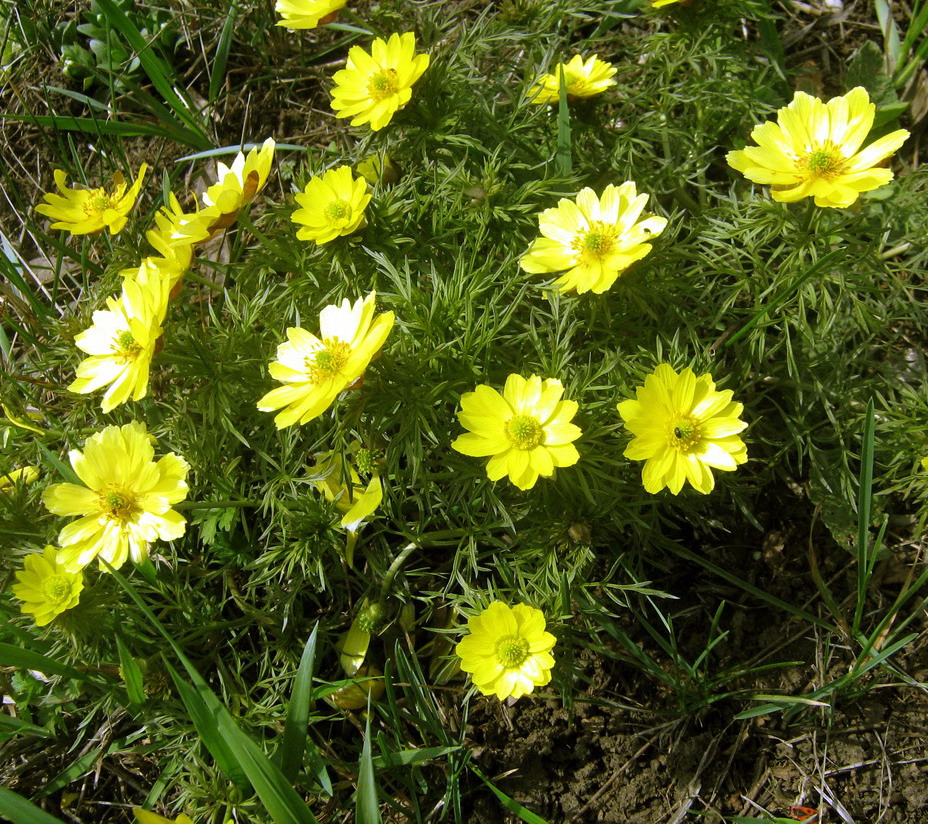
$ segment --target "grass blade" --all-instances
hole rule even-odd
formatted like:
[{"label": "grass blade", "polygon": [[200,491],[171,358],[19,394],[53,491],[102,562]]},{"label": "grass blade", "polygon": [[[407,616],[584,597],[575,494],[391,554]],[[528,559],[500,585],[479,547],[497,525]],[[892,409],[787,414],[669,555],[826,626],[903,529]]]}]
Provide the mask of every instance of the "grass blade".
[{"label": "grass blade", "polygon": [[370,719],[368,714],[363,745],[359,763],[358,781],[356,799],[356,821],[360,824],[381,824],[381,819],[376,782],[375,778],[371,752]]},{"label": "grass blade", "polygon": [[294,780],[302,764],[307,745],[310,745],[310,756],[313,766],[313,771],[319,784],[331,796],[332,786],[324,762],[313,744],[308,739],[309,716],[313,700],[312,688],[316,642],[318,626],[318,622],[314,627],[304,647],[297,673],[292,687],[282,743],[277,758],[282,772],[290,781]]},{"label": "grass blade", "polygon": [[157,55],[153,52],[148,43],[124,11],[111,0],[97,0],[99,8],[105,15],[109,23],[120,32],[130,47],[135,51],[144,70],[152,83],[176,115],[180,119],[205,142],[209,142],[203,127],[190,112],[190,104],[179,96],[170,79],[172,74]]},{"label": "grass blade", "polygon": [[36,670],[45,674],[57,675],[80,680],[84,680],[88,678],[87,674],[74,669],[68,665],[62,664],[44,655],[27,649],[23,649],[6,643],[0,643],[0,666],[17,667],[32,670]]},{"label": "grass blade", "polygon": [[469,768],[475,773],[500,801],[507,810],[517,816],[520,820],[529,824],[548,824],[545,820],[522,805],[497,788],[474,764],[468,764]]},{"label": "grass blade", "polygon": [[[858,493],[858,530],[856,546],[857,566],[857,601],[853,620],[852,631],[855,638],[859,632],[872,566],[870,559],[870,525],[872,506],[872,495],[874,444],[874,405],[872,397],[868,402],[866,410],[862,446]],[[878,551],[876,544],[872,550],[875,555]]]},{"label": "grass blade", "polygon": [[559,96],[557,126],[557,167],[559,172],[566,177],[572,174],[572,148],[569,110],[567,101],[564,68],[562,64],[559,68]]},{"label": "grass blade", "polygon": [[251,738],[244,733],[177,643],[127,579],[105,561],[103,561],[109,571],[143,613],[148,622],[171,646],[194,685],[194,689],[172,674],[180,692],[201,715],[200,721],[207,726],[206,716],[210,717],[208,725],[215,729],[216,736],[222,740],[222,749],[228,752],[247,777],[275,824],[316,824],[315,817],[276,765],[271,761]]},{"label": "grass blade", "polygon": [[13,824],[63,824],[62,820],[47,813],[18,794],[6,788],[0,788],[0,817],[6,818]]},{"label": "grass blade", "polygon": [[137,663],[119,636],[117,634],[116,639],[120,663],[121,674],[126,687],[130,703],[137,706],[143,704],[146,699],[141,671]]},{"label": "grass blade", "polygon": [[237,757],[219,731],[217,718],[210,710],[195,688],[190,687],[166,661],[168,669],[180,696],[203,743],[219,767],[235,785],[247,790],[251,788],[251,784]]},{"label": "grass blade", "polygon": [[234,1],[232,2],[227,13],[226,19],[221,32],[210,71],[210,81],[208,93],[208,100],[211,105],[215,103],[225,76],[232,39],[238,16],[238,9]]},{"label": "grass blade", "polygon": [[844,255],[845,251],[841,249],[837,249],[828,253],[814,263],[804,272],[787,285],[769,301],[740,329],[724,342],[723,347],[727,347],[735,343],[757,325],[773,311],[781,307],[805,282],[831,262]]}]

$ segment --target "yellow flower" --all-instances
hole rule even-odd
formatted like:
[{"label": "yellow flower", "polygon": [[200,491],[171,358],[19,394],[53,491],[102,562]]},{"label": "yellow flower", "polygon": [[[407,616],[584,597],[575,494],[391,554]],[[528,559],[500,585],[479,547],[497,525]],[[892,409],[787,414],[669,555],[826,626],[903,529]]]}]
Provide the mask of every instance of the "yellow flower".
[{"label": "yellow flower", "polygon": [[371,199],[365,178],[354,178],[350,166],[342,166],[337,169],[327,171],[323,177],[312,177],[303,191],[294,197],[301,208],[292,213],[291,221],[301,226],[297,233],[298,239],[314,241],[318,244],[324,244],[340,236],[347,235],[366,225],[364,210]]},{"label": "yellow flower", "polygon": [[601,60],[594,54],[585,61],[580,55],[576,55],[567,63],[557,64],[554,71],[538,78],[529,94],[533,104],[555,103],[559,101],[560,74],[563,69],[566,94],[568,98],[588,98],[600,94],[617,82],[613,78],[617,71],[616,67]]},{"label": "yellow flower", "polygon": [[455,652],[461,660],[461,670],[471,673],[473,682],[484,696],[495,695],[501,700],[511,697],[515,699],[532,692],[535,686],[543,686],[550,682],[554,659],[551,653],[556,641],[553,635],[545,631],[545,619],[541,610],[522,604],[511,607],[499,601],[494,601],[480,614],[469,619],[468,626],[470,633],[456,645]]},{"label": "yellow flower", "polygon": [[651,4],[653,8],[658,8],[669,5],[674,3],[678,3],[681,5],[689,5],[690,0],[650,0]]},{"label": "yellow flower", "polygon": [[352,117],[351,125],[355,126],[370,122],[372,131],[380,130],[388,124],[394,113],[405,106],[411,98],[411,88],[430,64],[429,54],[415,54],[415,34],[408,32],[403,34],[392,34],[386,42],[380,38],[373,40],[370,55],[357,45],[350,49],[346,68],[335,73],[331,107],[339,118]]},{"label": "yellow flower", "polygon": [[904,129],[897,130],[860,149],[873,124],[875,108],[864,88],[856,87],[845,95],[831,99],[826,103],[803,92],[796,92],[792,103],[778,110],[776,123],[771,121],[755,126],[751,135],[757,146],[729,152],[726,158],[729,164],[755,183],[772,184],[772,199],[782,202],[795,202],[811,195],[818,207],[845,208],[851,206],[861,193],[883,186],[893,178],[893,171],[875,167],[900,147],[910,134]]},{"label": "yellow flower", "polygon": [[148,434],[144,423],[135,422],[122,426],[109,426],[86,440],[84,451],[71,450],[69,457],[72,467],[85,486],[62,482],[51,486],[43,494],[44,505],[55,514],[65,516],[84,515],[80,519],[65,526],[58,535],[62,550],[59,562],[69,571],[78,571],[99,556],[116,568],[121,567],[129,556],[137,565],[148,558],[150,544],[157,539],[174,540],[184,535],[187,521],[171,506],[187,498],[188,487],[185,481],[189,466],[182,457],[171,452],[154,463],[154,437]]},{"label": "yellow flower", "polygon": [[101,188],[89,189],[85,188],[65,189],[66,175],[62,170],[54,170],[54,179],[60,194],[46,193],[43,197],[44,202],[36,207],[36,211],[57,221],[51,225],[51,229],[66,229],[73,235],[86,234],[96,234],[108,228],[112,236],[120,232],[127,222],[127,215],[134,205],[148,167],[142,163],[137,177],[128,191],[123,174],[118,171],[113,177],[113,186],[111,191]]},{"label": "yellow flower", "polygon": [[133,808],[132,811],[136,821],[140,824],[194,824],[193,820],[185,814],[181,813],[176,819],[172,820],[152,812],[139,808]]},{"label": "yellow flower", "polygon": [[523,490],[532,488],[540,475],[551,477],[555,467],[568,467],[578,462],[579,454],[572,444],[581,434],[580,428],[570,422],[578,410],[578,403],[561,399],[563,387],[558,379],[542,379],[535,375],[527,380],[516,374],[511,374],[507,379],[502,396],[489,385],[478,385],[475,391],[463,395],[458,420],[470,432],[460,435],[452,444],[452,449],[474,458],[491,456],[486,468],[490,480],[497,481],[507,474],[514,485]]},{"label": "yellow flower", "polygon": [[174,194],[170,192],[168,203],[155,214],[156,228],[148,230],[145,237],[160,256],[157,260],[163,271],[170,271],[173,280],[177,280],[189,269],[192,262],[194,245],[209,239],[211,234],[209,226],[221,217],[217,207],[185,213]]},{"label": "yellow flower", "polygon": [[311,29],[328,22],[334,18],[338,10],[345,6],[347,0],[276,0],[275,11],[283,17],[276,25],[286,27],[290,30]]},{"label": "yellow flower", "polygon": [[209,226],[209,231],[214,232],[229,226],[234,222],[240,210],[249,204],[266,184],[274,157],[275,141],[271,138],[267,138],[260,149],[253,147],[247,156],[239,151],[230,168],[220,161],[217,165],[218,182],[208,188],[203,195],[203,202],[208,207],[205,214],[212,214],[211,207],[218,211],[219,215]]},{"label": "yellow flower", "polygon": [[732,401],[732,390],[717,391],[709,373],[696,377],[689,367],[678,374],[669,364],[662,363],[646,378],[644,386],[636,388],[637,399],[618,403],[617,408],[628,430],[635,436],[623,454],[633,460],[645,460],[642,476],[645,491],[654,494],[667,486],[674,495],[678,494],[687,480],[699,493],[708,494],[714,487],[712,468],[730,471],[747,461],[747,447],[738,435],[748,426],[740,418],[744,405]]},{"label": "yellow flower", "polygon": [[388,312],[374,317],[376,293],[372,292],[365,298],[359,298],[352,306],[347,298],[339,305],[329,305],[320,312],[320,338],[299,327],[287,328],[288,341],[277,348],[277,361],[270,362],[270,376],[286,385],[270,391],[258,401],[260,411],[272,411],[285,407],[275,418],[276,427],[282,428],[298,423],[303,424],[322,414],[345,388],[361,377],[370,361],[383,345],[394,323],[394,312]]},{"label": "yellow flower", "polygon": [[61,613],[72,608],[78,604],[83,585],[83,578],[80,572],[68,572],[59,563],[59,552],[52,546],[46,546],[43,554],[34,553],[25,557],[23,570],[16,572],[17,583],[12,586],[13,595],[22,602],[21,613],[33,615],[37,626],[45,626]]},{"label": "yellow flower", "polygon": [[137,401],[147,394],[150,363],[163,330],[161,326],[166,314],[172,278],[146,258],[140,266],[136,277],[125,278],[121,297],[107,299],[107,309],[93,312],[93,326],[76,336],[75,345],[90,356],[78,365],[76,378],[67,388],[75,393],[86,394],[109,385],[101,401],[102,411],[107,412],[130,398]]},{"label": "yellow flower", "polygon": [[15,487],[18,483],[27,484],[33,483],[40,476],[40,470],[34,466],[27,466],[22,468],[16,469],[9,473],[4,475],[0,475],[0,490],[9,489]]},{"label": "yellow flower", "polygon": [[652,247],[648,240],[660,234],[668,222],[665,218],[651,215],[639,220],[649,195],[637,194],[635,182],[626,182],[619,186],[609,184],[599,198],[590,187],[582,189],[574,201],[562,198],[556,207],[547,209],[539,215],[539,226],[542,237],[535,240],[529,250],[520,260],[521,269],[531,274],[550,273],[569,270],[552,284],[565,293],[575,290],[579,293],[590,291],[599,294],[607,291],[626,268],[649,253]]},{"label": "yellow flower", "polygon": [[921,459],[921,465],[927,472],[928,470],[928,457],[925,457]]}]

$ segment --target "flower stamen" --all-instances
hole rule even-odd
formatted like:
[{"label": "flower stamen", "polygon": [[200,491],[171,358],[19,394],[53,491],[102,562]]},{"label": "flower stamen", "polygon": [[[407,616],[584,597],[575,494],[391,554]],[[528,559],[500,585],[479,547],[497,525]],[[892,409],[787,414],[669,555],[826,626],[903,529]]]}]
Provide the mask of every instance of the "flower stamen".
[{"label": "flower stamen", "polygon": [[398,89],[398,74],[396,70],[392,68],[385,68],[370,77],[368,84],[368,92],[371,99],[375,101],[380,101],[397,93]]},{"label": "flower stamen", "polygon": [[305,365],[310,382],[317,384],[336,377],[348,359],[351,352],[351,347],[349,343],[342,341],[337,338],[327,338],[323,340],[324,348],[305,358]]},{"label": "flower stamen", "polygon": [[516,668],[521,666],[529,655],[529,643],[527,639],[515,635],[502,637],[498,642],[496,648],[496,655],[501,663],[508,668]]},{"label": "flower stamen", "polygon": [[504,428],[505,433],[513,448],[521,450],[530,450],[544,442],[545,434],[542,425],[535,417],[528,415],[516,415],[507,421]]},{"label": "flower stamen", "polygon": [[350,204],[343,200],[335,200],[325,206],[325,215],[332,221],[346,221],[351,219],[352,213]]}]

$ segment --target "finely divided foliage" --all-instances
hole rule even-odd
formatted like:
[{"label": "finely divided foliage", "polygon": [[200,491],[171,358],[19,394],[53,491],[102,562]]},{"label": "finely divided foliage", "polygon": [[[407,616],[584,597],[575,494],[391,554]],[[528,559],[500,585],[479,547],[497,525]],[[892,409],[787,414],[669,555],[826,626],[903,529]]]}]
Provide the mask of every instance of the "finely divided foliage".
[{"label": "finely divided foliage", "polygon": [[[624,707],[629,670],[646,686],[634,701],[655,719],[687,719],[711,704],[733,725],[739,713],[825,705],[871,684],[909,643],[917,602],[868,590],[880,547],[869,540],[870,514],[892,494],[920,531],[928,504],[926,368],[917,355],[928,316],[915,273],[925,267],[924,175],[906,166],[907,130],[894,128],[861,86],[829,99],[786,88],[767,4],[750,0],[487,4],[481,12],[447,3],[286,1],[240,4],[215,21],[178,11],[177,30],[201,32],[196,60],[179,48],[173,71],[121,5],[101,0],[113,33],[135,50],[149,80],[105,104],[80,93],[74,105],[143,107],[144,117],[54,121],[93,133],[93,141],[65,141],[40,190],[7,198],[28,231],[14,237],[3,224],[0,349],[6,371],[0,427],[0,562],[8,572],[0,644],[24,646],[37,657],[14,658],[16,720],[38,718],[63,759],[95,723],[124,737],[89,760],[61,763],[62,782],[93,773],[113,752],[137,754],[152,791],[131,782],[122,803],[142,822],[310,821],[324,808],[332,820],[375,820],[377,807],[412,821],[465,820],[476,793],[500,803],[470,746],[469,720],[541,699]],[[853,617],[813,567],[800,594],[766,592],[760,548],[779,523],[768,502],[786,497],[854,553]],[[803,695],[779,692],[777,651],[737,652],[719,673],[712,655],[724,639],[722,597],[842,649],[844,673]],[[171,116],[218,147],[194,155],[172,142],[127,161],[125,137]],[[66,180],[106,181],[105,157],[138,176],[74,188]],[[23,685],[42,661],[56,680],[36,690]],[[706,624],[710,642],[694,649],[690,628]],[[270,78],[253,75],[255,47]]]}]

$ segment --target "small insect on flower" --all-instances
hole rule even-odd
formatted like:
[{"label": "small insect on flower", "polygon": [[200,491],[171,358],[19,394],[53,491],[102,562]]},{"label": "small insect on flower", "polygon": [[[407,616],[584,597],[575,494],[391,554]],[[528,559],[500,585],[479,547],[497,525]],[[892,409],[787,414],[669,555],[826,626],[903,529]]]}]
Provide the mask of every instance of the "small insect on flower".
[{"label": "small insect on flower", "polygon": [[297,235],[298,239],[313,241],[321,245],[341,236],[349,235],[366,224],[364,210],[371,199],[366,181],[363,177],[355,178],[350,166],[342,166],[337,169],[327,171],[322,177],[312,177],[303,191],[294,197],[300,206],[291,216],[292,222],[300,226]]},{"label": "small insect on flower", "polygon": [[335,73],[331,105],[338,118],[352,117],[351,126],[369,123],[374,132],[384,128],[398,110],[406,106],[411,98],[411,87],[416,83],[430,63],[429,54],[415,54],[415,35],[410,32],[392,35],[385,41],[379,37],[372,42],[370,55],[359,46],[353,46],[349,52],[346,68]]},{"label": "small insect on flower", "polygon": [[273,411],[283,408],[274,418],[278,430],[297,423],[303,424],[322,414],[335,400],[342,391],[362,376],[370,361],[383,345],[394,323],[394,312],[387,312],[374,317],[376,293],[372,292],[365,298],[358,298],[353,305],[346,298],[340,306],[330,304],[320,312],[320,338],[299,327],[287,328],[288,341],[277,346],[277,361],[271,362],[269,369],[271,377],[285,384],[265,394],[258,402],[259,411]]},{"label": "small insect on flower", "polygon": [[122,426],[110,426],[87,439],[83,452],[75,449],[69,453],[70,463],[83,484],[61,483],[51,485],[43,494],[43,504],[54,514],[65,516],[84,516],[64,527],[58,536],[62,549],[59,562],[67,572],[76,572],[99,557],[118,569],[129,557],[136,565],[148,559],[150,544],[156,540],[175,540],[184,534],[187,520],[171,507],[186,498],[188,490],[186,479],[189,467],[183,458],[171,452],[154,462],[154,437],[149,435],[143,423],[135,422]]},{"label": "small insect on flower", "polygon": [[45,626],[62,613],[78,604],[83,585],[83,578],[81,572],[67,572],[59,562],[59,552],[52,546],[46,546],[42,554],[35,553],[25,556],[23,570],[16,572],[17,583],[12,586],[13,595],[21,601],[21,613],[33,615],[37,626]]},{"label": "small insect on flower", "polygon": [[881,187],[893,178],[892,169],[876,167],[899,148],[910,134],[902,128],[880,138],[864,148],[860,148],[872,128],[876,109],[864,87],[856,87],[845,95],[831,99],[826,103],[803,92],[796,92],[792,103],[778,110],[776,123],[769,121],[754,127],[751,137],[758,145],[727,153],[727,163],[754,183],[771,184],[773,200],[790,203],[811,196],[818,207],[846,208],[856,202],[860,194]]},{"label": "small insect on flower", "polygon": [[450,446],[458,452],[473,457],[490,457],[486,469],[489,480],[496,481],[507,475],[512,483],[524,491],[532,488],[540,476],[551,477],[556,467],[568,467],[577,463],[580,455],[572,444],[581,434],[581,428],[570,422],[578,410],[578,403],[570,400],[561,400],[564,390],[558,379],[543,379],[534,375],[527,379],[513,373],[507,379],[502,395],[489,385],[478,385],[474,392],[463,394],[458,419],[468,432],[459,436]]},{"label": "small insect on flower", "polygon": [[599,59],[595,53],[585,60],[579,55],[575,55],[567,64],[559,63],[552,72],[539,77],[529,93],[530,102],[537,105],[557,103],[559,99],[560,79],[561,71],[564,76],[565,93],[568,99],[589,98],[602,93],[617,82],[613,78],[617,71],[615,66]]},{"label": "small insect on flower", "polygon": [[46,193],[41,204],[36,207],[35,211],[56,221],[50,228],[67,230],[71,235],[98,234],[107,228],[112,236],[121,231],[127,223],[127,216],[134,205],[142,184],[148,165],[142,162],[138,175],[129,189],[121,172],[113,176],[111,191],[104,188],[66,188],[66,173],[61,170],[54,170],[54,179],[60,194]]},{"label": "small insect on flower", "polygon": [[617,408],[628,430],[635,436],[624,451],[625,456],[634,460],[645,460],[642,476],[645,491],[654,494],[666,487],[678,495],[687,479],[697,491],[706,494],[714,488],[712,468],[729,471],[746,462],[748,450],[738,434],[748,426],[740,418],[744,405],[732,401],[732,391],[717,391],[709,373],[696,377],[689,367],[678,374],[669,364],[660,364],[637,390],[637,399],[620,402]]},{"label": "small insect on flower", "polygon": [[501,700],[508,698],[517,699],[550,682],[554,659],[551,652],[556,642],[555,636],[545,630],[545,617],[541,610],[520,603],[511,608],[503,602],[494,601],[483,612],[468,619],[469,633],[454,647],[463,671],[471,674],[473,682],[483,695],[494,695]]},{"label": "small insect on flower", "polygon": [[600,198],[589,188],[583,188],[574,201],[562,198],[556,207],[545,210],[539,217],[539,227],[542,237],[535,240],[520,262],[522,269],[531,274],[553,273],[568,270],[552,284],[564,293],[572,291],[602,293],[609,289],[615,281],[632,263],[645,257],[652,249],[649,240],[659,235],[667,224],[666,218],[650,215],[640,219],[649,195],[637,194],[635,182],[626,182],[619,186],[608,184]]},{"label": "small insect on flower", "polygon": [[204,214],[212,214],[209,209],[214,209],[217,213],[209,226],[209,232],[214,233],[233,224],[240,210],[247,206],[263,188],[267,182],[274,156],[276,143],[272,138],[267,138],[261,147],[253,147],[247,155],[240,151],[230,167],[221,162],[217,163],[217,174],[218,182],[209,187],[202,197],[205,207]]}]

